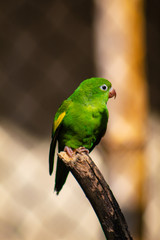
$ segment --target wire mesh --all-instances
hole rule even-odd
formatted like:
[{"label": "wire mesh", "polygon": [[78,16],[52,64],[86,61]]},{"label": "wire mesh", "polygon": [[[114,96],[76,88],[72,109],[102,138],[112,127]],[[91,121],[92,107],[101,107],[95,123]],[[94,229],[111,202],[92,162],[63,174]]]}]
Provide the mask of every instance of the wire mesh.
[{"label": "wire mesh", "polygon": [[[53,193],[54,176],[48,177],[48,155],[52,121],[57,108],[65,98],[69,96],[83,79],[96,75],[96,71],[103,76],[109,75],[119,90],[118,95],[121,95],[122,105],[126,104],[123,94],[124,89],[122,83],[128,71],[132,70],[133,78],[139,76],[145,55],[144,50],[137,48],[133,51],[133,45],[125,45],[126,39],[130,38],[130,33],[123,29],[125,23],[129,23],[128,18],[142,8],[140,1],[130,1],[130,4],[137,4],[132,13],[126,9],[128,5],[123,5],[123,9],[127,14],[125,19],[122,11],[118,11],[118,5],[116,1],[94,1],[107,4],[102,13],[106,16],[107,36],[98,23],[101,15],[100,8],[91,0],[67,1],[63,0],[29,1],[24,0],[18,1],[0,1],[0,181],[0,194],[1,198],[0,205],[0,239],[12,240],[61,239],[104,239],[100,225],[92,209],[75,180],[70,175],[62,191],[57,198]],[[147,176],[151,185],[149,203],[144,213],[145,230],[144,239],[159,240],[159,227],[158,218],[159,202],[158,187],[159,179],[158,175],[159,163],[159,117],[157,121],[151,121],[150,128],[150,140],[148,146],[149,156],[154,155],[156,159],[152,168],[151,156],[147,163],[149,171]],[[132,203],[134,190],[130,183],[121,173],[123,161],[117,164],[115,160],[106,162],[105,157],[95,151],[93,159],[99,159],[98,164],[104,175],[107,176],[106,164],[113,174],[108,173],[115,194],[126,208]],[[126,133],[122,127],[128,121],[123,121],[120,113],[121,109],[117,103],[117,111],[112,112],[108,128],[116,132],[119,127],[124,138]],[[132,141],[125,146],[121,146],[120,159],[129,157],[128,166],[128,175],[136,169],[131,169],[133,157],[133,152],[139,154],[140,148],[132,149]],[[137,62],[131,62],[122,54],[127,53],[133,58],[139,50],[141,54]],[[130,99],[130,110],[133,106],[132,101],[135,93],[131,91],[127,93]],[[101,44],[99,55],[97,55],[97,41],[98,37]],[[134,43],[139,44],[140,38],[134,33]],[[141,127],[135,132],[133,127],[131,133],[141,133]],[[115,176],[113,169],[118,169],[120,174]],[[135,111],[139,108],[139,100],[137,100]],[[124,192],[130,194],[128,198],[124,198]],[[154,228],[151,228],[149,218],[154,224]],[[156,100],[152,94],[152,102]],[[102,145],[106,148],[105,140]],[[121,117],[117,122],[117,115]],[[110,147],[111,139],[107,143]],[[104,154],[108,156],[105,149]],[[118,151],[112,148],[113,152]],[[140,12],[137,16],[141,17]],[[130,83],[126,80],[125,84]],[[95,13],[97,17],[95,22]]]}]

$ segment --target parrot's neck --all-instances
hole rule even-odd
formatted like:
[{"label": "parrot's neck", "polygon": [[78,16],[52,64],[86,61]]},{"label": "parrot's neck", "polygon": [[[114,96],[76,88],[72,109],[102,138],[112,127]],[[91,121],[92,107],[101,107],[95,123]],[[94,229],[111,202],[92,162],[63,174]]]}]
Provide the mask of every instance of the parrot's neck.
[{"label": "parrot's neck", "polygon": [[85,92],[83,91],[82,90],[77,88],[75,91],[69,98],[70,99],[75,102],[80,103],[78,104],[88,105],[96,107],[100,106],[102,109],[102,107],[106,107],[107,101],[108,101],[108,97],[107,96],[105,100],[104,97],[94,95],[93,93],[88,91],[87,93],[83,93]]}]

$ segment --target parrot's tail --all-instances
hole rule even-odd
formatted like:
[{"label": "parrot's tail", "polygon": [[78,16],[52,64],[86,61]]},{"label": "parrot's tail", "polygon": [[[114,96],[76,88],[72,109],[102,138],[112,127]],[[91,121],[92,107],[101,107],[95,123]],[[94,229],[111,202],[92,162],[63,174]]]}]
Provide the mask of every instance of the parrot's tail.
[{"label": "parrot's tail", "polygon": [[57,192],[57,196],[58,195],[64,184],[67,178],[69,171],[65,165],[59,157],[57,163],[56,175],[55,186],[55,191]]}]

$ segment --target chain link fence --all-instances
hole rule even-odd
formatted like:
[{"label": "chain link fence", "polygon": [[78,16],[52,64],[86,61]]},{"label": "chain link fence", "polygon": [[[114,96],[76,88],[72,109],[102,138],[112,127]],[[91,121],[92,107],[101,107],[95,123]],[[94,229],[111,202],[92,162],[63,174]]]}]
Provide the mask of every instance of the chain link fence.
[{"label": "chain link fence", "polygon": [[1,20],[0,29],[0,46],[1,50],[0,61],[0,119],[1,123],[0,134],[0,174],[1,178],[0,191],[1,198],[0,205],[0,239],[12,240],[17,239],[25,240],[38,239],[103,239],[103,234],[97,219],[89,204],[75,180],[70,176],[65,187],[58,197],[53,192],[54,176],[49,177],[48,170],[48,155],[53,117],[57,108],[60,104],[76,87],[82,79],[94,75],[93,51],[92,36],[92,23],[93,1],[46,1],[9,1],[0,3],[0,16]]},{"label": "chain link fence", "polygon": [[[82,0],[74,1],[57,0],[35,1],[18,0],[14,1],[0,1],[0,194],[1,198],[0,205],[0,239],[13,240],[70,239],[86,239],[91,240],[104,238],[100,225],[88,201],[75,180],[70,174],[64,187],[58,197],[53,193],[54,176],[49,177],[48,170],[48,158],[52,121],[57,108],[65,98],[69,96],[82,80],[95,75],[95,64],[99,65],[95,59],[94,16],[95,10],[94,1],[90,0],[86,1]],[[106,178],[107,170],[104,158],[95,149],[93,156]],[[115,6],[115,1],[108,1],[108,16],[118,25],[118,16],[114,16],[112,10]],[[151,201],[145,215],[152,216],[152,220],[156,218],[152,210],[154,205]],[[158,202],[157,191],[157,181],[154,189],[154,199]],[[128,61],[120,66],[117,60],[118,69],[128,67]],[[158,240],[158,223],[155,228],[155,240]],[[156,122],[156,130],[154,130],[157,139],[159,130]],[[115,65],[114,69],[109,68],[116,76]],[[155,146],[153,138],[149,146]],[[155,140],[157,144],[156,150],[158,155],[158,140]],[[155,174],[156,168],[153,168],[151,175]],[[147,228],[149,230],[149,222],[145,220]],[[158,159],[155,166],[159,166]],[[108,61],[108,67],[112,65]]]}]

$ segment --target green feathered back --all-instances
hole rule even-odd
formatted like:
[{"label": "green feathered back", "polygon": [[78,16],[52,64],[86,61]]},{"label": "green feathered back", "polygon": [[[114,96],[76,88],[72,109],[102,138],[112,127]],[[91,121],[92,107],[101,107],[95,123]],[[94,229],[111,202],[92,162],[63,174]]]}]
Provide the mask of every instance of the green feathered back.
[{"label": "green feathered back", "polygon": [[[50,169],[50,175],[53,170],[54,156],[56,143],[58,140],[58,147],[59,151],[63,150],[65,146],[67,146],[73,149],[76,149],[80,147],[84,147],[91,151],[99,142],[105,133],[107,125],[108,119],[108,111],[106,106],[108,99],[109,95],[109,91],[111,87],[111,83],[107,80],[102,78],[89,78],[91,79],[84,80],[69,98],[62,103],[55,116],[53,127],[52,138],[50,149],[49,163]],[[56,180],[55,189],[58,193],[61,189],[65,181],[68,174],[68,170],[60,159],[58,159],[57,169],[56,174]]]}]

